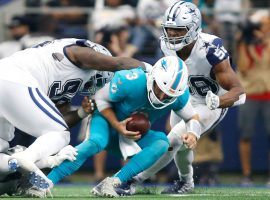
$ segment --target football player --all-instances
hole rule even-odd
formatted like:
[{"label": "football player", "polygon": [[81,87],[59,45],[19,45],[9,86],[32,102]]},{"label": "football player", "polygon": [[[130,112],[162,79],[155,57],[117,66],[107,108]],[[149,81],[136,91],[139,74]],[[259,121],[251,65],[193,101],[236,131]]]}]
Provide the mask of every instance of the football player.
[{"label": "football player", "polygon": [[[128,163],[116,174],[112,177],[108,177],[93,189],[91,193],[101,196],[115,197],[119,195],[114,191],[115,186],[130,179],[137,174],[153,164],[167,151],[169,144],[165,133],[159,131],[149,130],[146,134],[142,135],[136,131],[128,131],[126,128],[126,123],[132,119],[128,117],[134,112],[139,111],[147,114],[151,123],[172,110],[187,122],[187,132],[185,140],[191,148],[195,147],[197,138],[200,134],[200,124],[198,120],[198,116],[194,111],[190,103],[189,92],[187,85],[187,69],[185,63],[179,58],[170,56],[160,59],[154,66],[148,75],[142,69],[124,70],[116,73],[110,84],[105,85],[96,95],[95,98],[99,112],[94,113],[90,127],[90,138],[76,147],[78,153],[76,161],[72,162],[64,162],[59,166],[53,169],[48,176],[55,184],[64,177],[76,171],[85,161],[89,157],[105,149],[116,154],[125,157],[131,157]],[[189,136],[194,134],[194,138]]]},{"label": "football player", "polygon": [[[161,40],[161,46],[163,53],[167,56],[171,55],[181,58],[186,64],[188,68],[188,83],[191,96],[191,103],[196,111],[199,115],[202,129],[201,134],[204,134],[212,130],[224,117],[227,111],[228,107],[244,104],[246,96],[242,87],[235,73],[232,68],[228,54],[222,43],[222,39],[214,35],[207,34],[201,32],[201,14],[198,8],[192,3],[182,1],[178,1],[166,10],[162,23],[163,33]],[[192,163],[194,158],[192,149],[187,146],[180,136],[186,130],[185,126],[174,125],[182,120],[172,110],[170,118],[171,127],[173,127],[168,136],[170,143],[170,148],[162,158],[150,168],[135,177],[134,182],[142,182],[153,175],[168,164],[173,158],[178,169],[179,179],[171,186],[162,191],[163,194],[181,194],[189,192],[194,189],[193,172]],[[130,194],[134,189],[129,188],[135,184],[128,184],[125,190],[118,189],[119,194]]]},{"label": "football player", "polygon": [[[92,95],[106,83],[111,79],[112,75],[109,71],[113,72],[118,70],[134,68],[145,65],[139,61],[131,58],[119,57],[112,57],[109,51],[102,46],[86,40],[76,39],[60,39],[46,42],[16,53],[0,61],[0,152],[5,152],[9,147],[9,142],[14,136],[14,126],[27,133],[38,138],[25,151],[13,154],[7,167],[14,166],[14,162],[23,169],[32,172],[32,178],[36,177],[34,185],[41,188],[50,188],[51,182],[39,169],[35,164],[36,161],[54,154],[58,152],[69,143],[70,137],[69,127],[66,123],[56,106],[60,107],[65,104],[70,102],[71,98],[77,93],[81,92],[88,95]],[[84,110],[80,109],[74,113],[77,115],[73,120],[77,121],[85,116]],[[0,155],[0,160],[5,160],[6,158]]]}]

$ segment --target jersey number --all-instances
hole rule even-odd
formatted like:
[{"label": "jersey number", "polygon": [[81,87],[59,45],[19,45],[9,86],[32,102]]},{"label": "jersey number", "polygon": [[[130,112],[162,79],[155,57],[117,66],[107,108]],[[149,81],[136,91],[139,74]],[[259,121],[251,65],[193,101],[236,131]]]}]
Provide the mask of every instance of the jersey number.
[{"label": "jersey number", "polygon": [[75,95],[78,91],[83,81],[80,79],[70,79],[72,80],[67,80],[62,86],[60,81],[56,81],[50,86],[49,91],[49,96],[51,100],[55,103],[59,103],[70,102],[71,98],[75,96]]},{"label": "jersey number", "polygon": [[217,83],[216,83],[212,80],[206,77],[202,76],[191,76],[189,77],[190,93],[194,95],[196,93],[201,96],[206,96],[207,92],[210,90],[214,93],[216,94],[217,93],[219,89]]}]

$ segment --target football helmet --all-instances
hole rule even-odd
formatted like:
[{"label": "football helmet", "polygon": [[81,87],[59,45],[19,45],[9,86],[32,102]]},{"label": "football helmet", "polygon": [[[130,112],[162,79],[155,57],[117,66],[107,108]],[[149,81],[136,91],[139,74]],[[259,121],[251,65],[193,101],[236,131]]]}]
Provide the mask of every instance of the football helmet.
[{"label": "football helmet", "polygon": [[[164,57],[157,61],[150,72],[147,77],[147,86],[148,98],[151,105],[156,109],[161,109],[175,102],[178,97],[184,93],[187,87],[188,71],[186,65],[183,60],[177,57],[173,56]],[[154,92],[154,88],[155,84],[159,87],[159,89],[163,92],[169,97],[162,101],[158,98]]]},{"label": "football helmet", "polygon": [[[174,50],[177,51],[181,50],[183,47],[191,43],[198,38],[198,36],[201,31],[201,14],[197,6],[192,3],[183,1],[179,1],[167,9],[163,18],[162,24],[161,24],[163,31],[161,38],[165,43],[168,49]],[[169,37],[168,33],[167,32],[167,28],[179,29],[183,29],[186,30],[186,34],[182,36],[176,37]]]},{"label": "football helmet", "polygon": [[85,84],[82,89],[80,93],[81,95],[88,96],[93,95],[107,83],[110,82],[114,74],[113,72],[105,71],[96,71],[96,73],[92,76],[91,77]]}]

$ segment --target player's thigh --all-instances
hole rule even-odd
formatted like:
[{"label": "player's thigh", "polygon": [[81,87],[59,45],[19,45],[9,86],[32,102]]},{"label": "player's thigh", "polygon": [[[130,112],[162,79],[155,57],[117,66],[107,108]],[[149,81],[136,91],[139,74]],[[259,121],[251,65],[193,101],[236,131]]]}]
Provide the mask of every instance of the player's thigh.
[{"label": "player's thigh", "polygon": [[3,150],[3,148],[9,147],[6,146],[10,146],[8,144],[8,141],[11,141],[14,137],[14,133],[15,129],[13,125],[8,121],[5,118],[1,117],[0,120],[0,152],[4,151]]},{"label": "player's thigh", "polygon": [[161,140],[169,144],[168,138],[167,137],[165,133],[163,132],[150,130],[144,135],[143,136],[138,142],[137,141],[138,145],[142,148],[146,148],[145,147],[149,146],[157,141],[160,141]]},{"label": "player's thigh", "polygon": [[260,102],[250,100],[246,100],[245,104],[240,106],[239,108],[238,117],[238,125],[240,130],[241,136],[241,137],[245,138],[249,138],[254,134],[255,130],[256,117],[258,116],[258,112],[260,108]]},{"label": "player's thigh", "polygon": [[53,102],[41,91],[37,88],[32,88],[22,85],[6,81],[0,80],[1,95],[5,96],[5,99],[1,98],[0,103],[0,107],[2,115],[12,124],[16,127],[25,132],[38,138],[41,135],[50,131],[64,131],[68,128],[61,114],[55,106]]}]

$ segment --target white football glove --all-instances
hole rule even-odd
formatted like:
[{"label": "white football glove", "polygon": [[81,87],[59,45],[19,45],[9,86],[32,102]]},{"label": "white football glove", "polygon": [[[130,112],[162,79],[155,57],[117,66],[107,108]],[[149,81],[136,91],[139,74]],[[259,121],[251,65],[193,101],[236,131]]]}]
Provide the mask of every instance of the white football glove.
[{"label": "white football glove", "polygon": [[72,162],[76,160],[76,157],[75,157],[78,153],[77,154],[77,149],[73,147],[70,145],[67,146],[62,149],[54,156],[53,155],[54,159],[54,166],[56,166],[60,165],[63,161],[68,160]]},{"label": "white football glove", "polygon": [[207,105],[209,109],[214,110],[218,108],[220,103],[220,101],[219,96],[215,95],[212,91],[208,91],[206,97],[206,105]]}]

